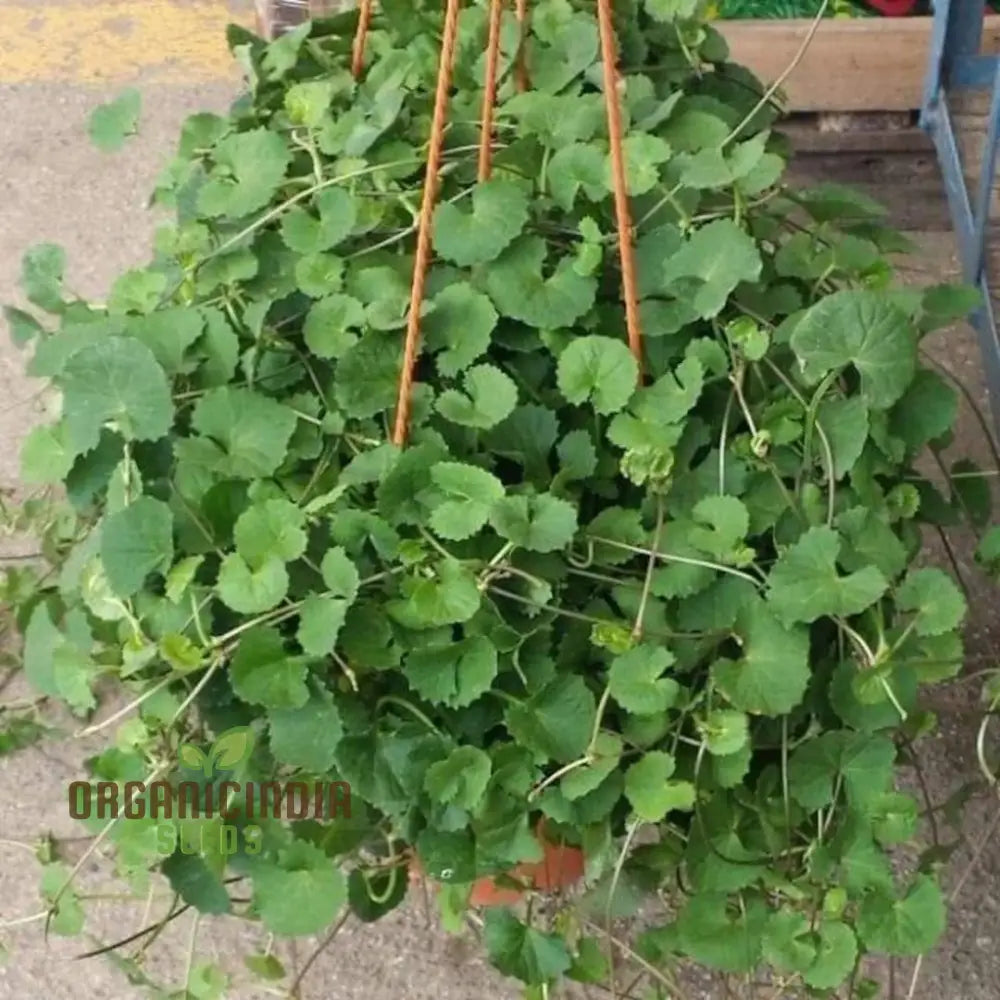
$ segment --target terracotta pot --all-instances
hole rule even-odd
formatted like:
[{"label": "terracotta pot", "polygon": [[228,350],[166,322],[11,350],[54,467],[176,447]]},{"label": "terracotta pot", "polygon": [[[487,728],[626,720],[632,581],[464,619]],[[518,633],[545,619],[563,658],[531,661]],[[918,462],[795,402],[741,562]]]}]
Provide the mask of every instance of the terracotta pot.
[{"label": "terracotta pot", "polygon": [[[521,884],[524,888],[520,889],[507,884],[499,884],[495,878],[489,876],[478,879],[473,885],[469,901],[472,906],[482,907],[512,905],[518,903],[528,890],[551,893],[571,888],[583,877],[585,866],[584,854],[580,848],[552,842],[545,837],[543,824],[541,822],[535,831],[543,850],[543,858],[539,862],[519,864],[506,874],[508,878]],[[410,861],[410,878],[412,882],[419,882],[425,879],[423,868],[415,853]]]}]

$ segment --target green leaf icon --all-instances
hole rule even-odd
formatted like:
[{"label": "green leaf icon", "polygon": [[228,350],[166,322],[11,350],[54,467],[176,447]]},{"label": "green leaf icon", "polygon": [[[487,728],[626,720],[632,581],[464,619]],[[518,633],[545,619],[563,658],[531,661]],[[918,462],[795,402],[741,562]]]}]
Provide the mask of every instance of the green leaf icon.
[{"label": "green leaf icon", "polygon": [[179,751],[179,758],[182,764],[186,767],[194,769],[205,769],[208,765],[208,759],[201,749],[191,744],[181,744]]},{"label": "green leaf icon", "polygon": [[249,758],[253,745],[254,737],[250,727],[238,727],[221,734],[213,745],[210,754],[210,758],[216,768],[230,771]]}]

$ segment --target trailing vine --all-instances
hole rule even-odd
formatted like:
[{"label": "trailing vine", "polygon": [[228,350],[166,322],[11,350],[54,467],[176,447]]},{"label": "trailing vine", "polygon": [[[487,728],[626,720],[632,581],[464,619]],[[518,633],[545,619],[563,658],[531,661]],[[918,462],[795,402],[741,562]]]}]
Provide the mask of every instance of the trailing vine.
[{"label": "trailing vine", "polygon": [[[957,391],[918,355],[921,337],[969,311],[965,288],[898,289],[887,257],[903,245],[870,199],[834,184],[793,191],[781,183],[788,149],[774,128],[779,112],[688,0],[619,0],[615,7],[624,161],[634,244],[642,366],[628,346],[596,6],[588,0],[537,0],[525,26],[507,9],[499,22],[496,101],[488,171],[479,152],[490,4],[461,9],[405,447],[393,433],[440,50],[443,3],[383,0],[372,18],[356,79],[355,13],[300,27],[270,45],[236,28],[229,39],[250,80],[229,114],[190,117],[152,200],[175,217],[158,231],[153,262],[119,277],[104,304],[83,302],[63,287],[64,253],[48,244],[26,254],[22,283],[35,311],[6,310],[14,336],[30,350],[29,371],[60,391],[60,419],[31,433],[22,455],[25,481],[56,490],[39,501],[43,566],[27,563],[6,572],[3,594],[24,633],[23,670],[36,690],[90,719],[99,682],[116,681],[129,706],[89,731],[107,733],[110,746],[91,762],[93,781],[191,782],[218,796],[213,760],[242,781],[349,782],[352,814],[290,821],[236,811],[225,822],[261,830],[254,850],[213,848],[223,818],[86,820],[97,842],[115,845],[118,872],[144,893],[150,872],[163,871],[184,909],[249,916],[280,937],[335,931],[347,912],[372,921],[400,903],[418,863],[453,927],[484,876],[531,893],[546,888],[523,878],[557,844],[582,850],[585,889],[618,915],[635,894],[665,903],[627,956],[664,997],[686,960],[737,976],[766,973],[785,995],[872,995],[860,972],[865,955],[917,956],[934,947],[946,919],[932,852],[904,879],[893,872],[891,851],[918,838],[919,804],[895,784],[911,741],[926,728],[918,691],[960,671],[965,597],[946,572],[914,566],[923,528],[979,510],[968,468],[956,468],[946,497],[913,464],[926,447],[945,441],[957,413]],[[559,979],[616,983],[611,932],[567,895],[555,907],[487,908],[482,933],[493,963],[539,998]],[[77,934],[85,921],[72,869],[50,860],[43,885],[53,932]],[[95,119],[95,139],[112,148],[135,123],[130,97]],[[246,752],[183,750],[230,730],[247,733]],[[162,851],[164,823],[199,848]],[[984,564],[1000,565],[1000,541],[993,531],[979,550]],[[268,952],[248,962],[264,978],[284,974]]]}]

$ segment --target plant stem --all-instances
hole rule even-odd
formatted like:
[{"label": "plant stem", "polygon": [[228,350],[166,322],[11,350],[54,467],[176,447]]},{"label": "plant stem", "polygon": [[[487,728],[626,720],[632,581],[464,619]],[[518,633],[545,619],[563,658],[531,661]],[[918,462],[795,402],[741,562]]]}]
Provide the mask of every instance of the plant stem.
[{"label": "plant stem", "polygon": [[315,426],[322,427],[323,425],[323,420],[312,416],[299,410],[289,407],[295,414],[298,418]]},{"label": "plant stem", "polygon": [[745,366],[741,363],[729,378],[733,387],[733,391],[752,437],[756,437],[758,433],[758,428],[743,392],[743,382],[745,375]]},{"label": "plant stem", "polygon": [[593,727],[587,753],[588,758],[593,756],[598,738],[602,727],[604,715],[611,696],[610,687],[609,683],[605,688],[598,703]]},{"label": "plant stem", "polygon": [[767,89],[756,104],[730,133],[720,146],[724,147],[734,140],[762,109],[767,106],[802,61],[820,25],[831,0],[824,0],[817,12],[803,41],[790,63]]},{"label": "plant stem", "polygon": [[350,917],[351,909],[346,909],[323,940],[311,954],[295,977],[288,991],[288,996],[297,1000],[301,997],[300,988],[305,977],[321,954],[328,948]]},{"label": "plant stem", "polygon": [[675,997],[679,1000],[687,1000],[687,995],[678,982],[653,965],[638,954],[625,942],[613,935],[606,927],[602,927],[585,918],[582,922],[593,932],[605,935],[610,943],[621,950],[628,958],[634,961],[645,970],[648,975],[667,989],[669,995]]},{"label": "plant stem", "polygon": [[726,453],[729,421],[735,397],[735,389],[729,394],[723,415],[718,448],[719,453],[718,466],[718,494],[723,495],[725,488],[726,460]]},{"label": "plant stem", "polygon": [[954,575],[968,603],[972,604],[972,595],[953,545],[944,527],[936,524],[934,527],[951,566]]},{"label": "plant stem", "polygon": [[355,694],[359,691],[359,687],[356,675],[348,662],[333,649],[330,654],[332,659],[336,662],[347,678]]},{"label": "plant stem", "polygon": [[615,577],[608,574],[597,573],[571,567],[568,571],[569,575],[576,576],[609,584],[618,587],[624,587],[632,589],[641,589],[643,585],[637,578],[631,577]]},{"label": "plant stem", "polygon": [[[1000,470],[975,470],[977,471],[957,472],[949,472],[949,478],[953,480],[974,479],[992,478],[1000,475]],[[925,477],[919,476],[904,476],[902,480],[910,482],[921,482],[925,481]]]},{"label": "plant stem", "polygon": [[140,696],[132,701],[108,718],[101,722],[90,726],[76,732],[73,738],[84,738],[95,734],[112,725],[122,718],[128,715],[176,679],[175,675],[168,675],[152,687],[143,692]]},{"label": "plant stem", "polygon": [[50,911],[46,910],[28,916],[5,921],[0,921],[0,930],[7,930],[16,927],[36,922],[40,920],[45,919],[48,915]]},{"label": "plant stem", "polygon": [[948,486],[950,492],[957,500],[967,523],[968,528],[976,539],[977,543],[981,541],[981,533],[978,529],[976,522],[961,492],[955,488],[952,476],[941,456],[939,449],[932,446],[929,450]]},{"label": "plant stem", "polygon": [[919,619],[914,617],[907,625],[885,655],[883,659],[891,659],[894,655],[902,646],[912,633],[918,623]]},{"label": "plant stem", "polygon": [[985,743],[987,731],[991,718],[997,709],[999,698],[994,698],[984,715],[978,729],[975,743],[977,759],[980,769],[988,785],[992,787],[997,784],[997,777],[990,768],[986,758]]},{"label": "plant stem", "polygon": [[[46,921],[45,936],[47,937],[50,918],[54,914],[57,904],[90,858],[110,834],[113,828],[124,815],[124,810],[111,818],[93,839],[72,868],[50,901],[50,906],[45,915]],[[152,770],[143,780],[142,784],[147,786],[159,778],[166,770],[166,766],[162,764]]]},{"label": "plant stem", "polygon": [[443,736],[441,731],[423,712],[410,702],[401,697],[393,695],[384,695],[377,702],[375,708],[376,716],[385,704],[393,704],[405,710],[425,725],[431,731],[439,736]]},{"label": "plant stem", "polygon": [[297,614],[305,602],[298,601],[262,614],[234,628],[220,636],[214,638],[211,643],[211,648],[216,649],[223,647],[244,633],[261,625],[278,623]]},{"label": "plant stem", "polygon": [[506,542],[489,561],[487,567],[495,567],[501,563],[512,553],[516,546],[513,542]]},{"label": "plant stem", "polygon": [[189,992],[191,984],[191,979],[196,949],[198,928],[201,920],[201,913],[195,909],[191,925],[186,959],[184,981],[184,988],[185,992]]},{"label": "plant stem", "polygon": [[781,769],[782,791],[786,829],[786,850],[790,852],[792,847],[791,800],[790,793],[788,763],[789,759],[788,732],[788,715],[782,717]]},{"label": "plant stem", "polygon": [[[835,468],[832,451],[828,438],[820,421],[815,420],[815,428],[820,439],[824,454],[824,460],[827,467],[828,487],[828,500],[827,525],[832,524],[835,512],[835,493],[836,485]],[[785,386],[802,407],[808,412],[809,405],[790,379],[768,357],[762,360]]]},{"label": "plant stem", "polygon": [[170,726],[175,723],[195,700],[201,692],[207,685],[212,677],[225,660],[221,657],[217,657],[212,663],[189,694],[175,712],[170,721]]},{"label": "plant stem", "polygon": [[307,138],[304,142],[298,138],[298,133],[293,131],[293,141],[308,152],[313,166],[314,176],[316,183],[322,183],[323,179],[323,164],[318,151],[314,135],[311,130],[307,130]]},{"label": "plant stem", "polygon": [[851,626],[843,619],[838,617],[836,620],[838,625],[855,645],[857,649],[861,652],[866,662],[865,667],[869,669],[875,665],[877,659],[873,651],[864,638]]},{"label": "plant stem", "polygon": [[906,722],[908,718],[908,714],[899,701],[887,679],[879,673],[878,679],[886,695],[899,715],[902,722]]},{"label": "plant stem", "polygon": [[420,158],[408,158],[388,163],[364,167],[339,176],[314,183],[276,206],[223,243],[200,261],[198,267],[231,248],[281,216],[290,208],[327,188],[343,184],[352,180],[388,169],[422,163]]},{"label": "plant stem", "polygon": [[178,499],[188,515],[210,545],[220,560],[224,559],[225,555],[216,543],[214,536],[205,525],[198,514],[181,492],[176,483],[171,477],[170,484],[173,493]]},{"label": "plant stem", "polygon": [[613,921],[612,913],[614,901],[614,897],[632,841],[642,824],[641,820],[637,818],[627,827],[626,834],[613,871],[605,908],[605,925],[609,942],[608,954],[610,983],[613,996],[617,991],[616,975],[614,959],[614,949],[611,943],[611,929]]},{"label": "plant stem", "polygon": [[690,225],[691,219],[678,202],[676,196],[683,188],[683,184],[677,183],[636,222],[634,227],[637,231],[658,213],[663,208],[668,204],[672,205],[680,218],[685,229]]},{"label": "plant stem", "polygon": [[[555,605],[537,602],[523,596],[491,584],[488,588],[491,592],[524,605],[547,611],[554,614],[595,625],[606,625],[617,626],[621,624],[613,620],[600,618],[583,613],[561,608]],[[700,633],[668,632],[661,632],[657,630],[647,634],[667,638],[704,638],[704,634]]]},{"label": "plant stem", "polygon": [[738,569],[709,561],[661,552],[655,552],[615,540],[593,535],[589,537],[593,542],[619,548],[639,555],[652,556],[665,562],[675,562],[683,564],[697,566],[736,576],[754,584],[755,587],[761,587],[761,582],[753,576]]},{"label": "plant stem", "polygon": [[951,892],[948,899],[949,906],[954,905],[968,880],[970,878],[986,850],[994,841],[995,835],[1000,827],[1000,807],[994,811],[986,829],[973,850],[969,863],[956,883]]},{"label": "plant stem", "polygon": [[461,562],[440,543],[437,540],[428,530],[421,526],[419,530],[421,537],[436,551],[441,555],[450,560],[456,562]]},{"label": "plant stem", "polygon": [[588,754],[569,763],[563,766],[553,773],[547,776],[533,787],[530,791],[527,800],[532,801],[538,797],[544,790],[567,775],[583,766],[589,765],[592,761],[588,749]]},{"label": "plant stem", "polygon": [[641,638],[644,628],[644,620],[646,609],[650,595],[654,573],[657,565],[656,553],[658,552],[664,521],[664,500],[662,494],[657,494],[657,501],[656,520],[653,535],[651,548],[638,609],[632,631],[632,638],[637,641]]},{"label": "plant stem", "polygon": [[189,621],[193,623],[200,642],[204,648],[208,648],[211,644],[210,640],[207,635],[201,620],[201,611],[208,599],[203,600],[200,605],[197,601],[193,589],[189,594],[192,611]]},{"label": "plant stem", "polygon": [[803,456],[796,485],[796,492],[801,493],[803,476],[808,476],[812,468],[812,440],[813,430],[817,420],[818,410],[828,390],[839,374],[837,371],[830,371],[821,381],[815,391],[806,411],[806,419],[803,431]]}]

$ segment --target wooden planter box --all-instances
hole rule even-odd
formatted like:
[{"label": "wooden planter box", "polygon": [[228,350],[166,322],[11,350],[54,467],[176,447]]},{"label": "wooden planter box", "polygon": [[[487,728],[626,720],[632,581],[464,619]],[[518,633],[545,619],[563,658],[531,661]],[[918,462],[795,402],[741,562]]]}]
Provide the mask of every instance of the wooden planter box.
[{"label": "wooden planter box", "polygon": [[[924,79],[927,71],[932,22],[930,17],[898,18],[827,19],[820,26],[807,51],[784,86],[790,112],[909,112],[921,107]],[[748,67],[766,84],[778,78],[792,62],[811,26],[809,20],[720,21],[716,24],[729,42],[733,61]],[[295,22],[308,9],[313,16],[321,16],[352,5],[353,0],[257,0],[261,27],[266,31]],[[984,32],[984,52],[1000,53],[1000,15],[987,17]]]},{"label": "wooden planter box", "polygon": [[[932,25],[931,17],[906,18],[832,19],[822,22],[805,55],[784,86],[791,112],[909,112],[920,108],[927,69]],[[717,23],[730,45],[733,61],[746,66],[765,82],[776,80],[791,63],[812,25],[806,20],[780,21],[733,21]],[[1000,16],[987,16],[983,38],[983,52],[1000,53]]]}]

